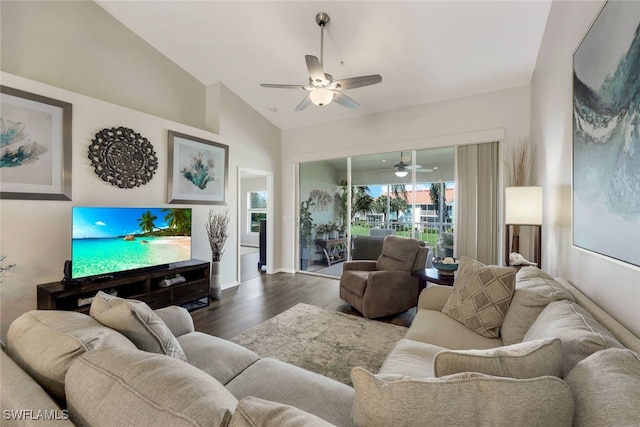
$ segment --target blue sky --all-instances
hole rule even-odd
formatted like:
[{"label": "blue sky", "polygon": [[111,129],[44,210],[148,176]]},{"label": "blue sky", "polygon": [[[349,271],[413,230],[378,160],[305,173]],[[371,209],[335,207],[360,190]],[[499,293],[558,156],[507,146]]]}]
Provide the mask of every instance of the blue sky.
[{"label": "blue sky", "polygon": [[73,239],[88,238],[103,238],[114,237],[141,232],[138,223],[138,219],[147,211],[149,211],[158,218],[154,223],[158,228],[164,228],[168,225],[164,222],[164,218],[167,212],[163,212],[161,208],[133,208],[111,207],[73,207]]},{"label": "blue sky", "polygon": [[[369,185],[370,194],[374,199],[383,194],[386,194],[387,189],[387,185]],[[430,189],[432,184],[428,183],[429,184],[420,184],[416,185],[416,189],[419,190]],[[407,191],[412,191],[414,187],[410,184],[407,184],[406,187]]]}]

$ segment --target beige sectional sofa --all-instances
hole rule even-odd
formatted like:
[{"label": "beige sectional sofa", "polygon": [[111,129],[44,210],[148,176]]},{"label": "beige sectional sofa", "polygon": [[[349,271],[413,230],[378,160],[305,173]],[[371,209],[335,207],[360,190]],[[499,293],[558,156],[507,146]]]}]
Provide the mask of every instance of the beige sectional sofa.
[{"label": "beige sectional sofa", "polygon": [[[640,340],[566,282],[554,280],[533,266],[520,270],[515,281],[515,290],[507,303],[499,335],[489,338],[491,327],[480,332],[451,317],[451,302],[461,289],[431,285],[422,292],[415,318],[404,339],[398,342],[376,375],[358,367],[351,372],[354,388],[277,360],[262,357],[229,341],[194,331],[190,315],[178,306],[152,311],[144,304],[98,296],[90,309],[93,317],[74,312],[34,311],[23,314],[9,328],[5,350],[0,356],[2,425],[137,425],[323,426],[330,425],[564,425],[591,426],[614,425],[640,425]],[[481,329],[490,323],[483,320]]]}]

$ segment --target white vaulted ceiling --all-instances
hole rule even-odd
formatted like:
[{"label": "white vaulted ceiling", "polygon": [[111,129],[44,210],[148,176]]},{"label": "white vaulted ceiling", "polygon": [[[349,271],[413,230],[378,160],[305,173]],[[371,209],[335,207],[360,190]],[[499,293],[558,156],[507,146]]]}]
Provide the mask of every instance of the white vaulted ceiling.
[{"label": "white vaulted ceiling", "polygon": [[[282,130],[287,129],[525,85],[530,83],[551,3],[547,1],[277,1],[126,1],[96,0],[97,4],[205,85],[221,82]],[[306,94],[303,90],[260,88],[261,83],[308,84],[308,76],[304,57],[307,53],[320,57],[320,29],[315,22],[316,13],[323,11],[329,14],[331,19],[325,30],[324,49],[324,70],[336,79],[373,74],[382,74],[382,83],[345,92],[361,104],[354,111],[333,103],[323,107],[311,106],[300,112],[293,111]]]}]

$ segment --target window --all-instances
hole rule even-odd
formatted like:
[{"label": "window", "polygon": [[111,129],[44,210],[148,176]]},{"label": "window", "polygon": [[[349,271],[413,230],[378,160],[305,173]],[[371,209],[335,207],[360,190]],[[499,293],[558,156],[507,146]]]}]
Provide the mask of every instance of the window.
[{"label": "window", "polygon": [[258,233],[260,228],[260,220],[267,220],[267,215],[266,211],[267,207],[267,191],[248,192],[248,228],[247,232],[252,233]]}]

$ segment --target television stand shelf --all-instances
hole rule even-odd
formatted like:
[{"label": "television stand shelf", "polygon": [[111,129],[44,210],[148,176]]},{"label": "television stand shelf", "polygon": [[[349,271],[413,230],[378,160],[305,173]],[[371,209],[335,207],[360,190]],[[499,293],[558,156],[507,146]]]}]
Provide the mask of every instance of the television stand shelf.
[{"label": "television stand shelf", "polygon": [[[78,285],[64,285],[58,282],[37,285],[37,309],[67,310],[88,313],[91,301],[98,291],[104,291],[108,293],[115,293],[119,297],[144,301],[153,309],[161,308],[171,305],[184,305],[207,297],[207,307],[209,303],[209,285],[210,263],[196,259],[169,264],[167,268],[142,272],[118,273],[111,278],[107,278],[99,281],[84,280]],[[184,277],[185,281],[165,287],[161,286],[165,279],[175,278],[176,274]]]}]

